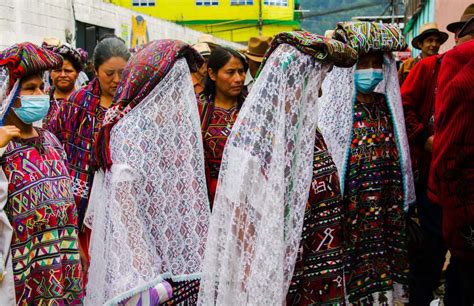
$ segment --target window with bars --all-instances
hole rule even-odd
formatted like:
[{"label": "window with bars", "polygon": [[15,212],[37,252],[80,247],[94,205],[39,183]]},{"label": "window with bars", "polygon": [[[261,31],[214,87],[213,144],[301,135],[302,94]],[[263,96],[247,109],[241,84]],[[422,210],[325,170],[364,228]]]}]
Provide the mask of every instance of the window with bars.
[{"label": "window with bars", "polygon": [[231,0],[231,5],[253,5],[253,0]]},{"label": "window with bars", "polygon": [[288,6],[288,0],[264,0],[264,5],[273,6]]},{"label": "window with bars", "polygon": [[132,6],[155,6],[155,0],[132,0]]},{"label": "window with bars", "polygon": [[199,6],[217,6],[218,4],[218,0],[196,0],[196,5]]}]

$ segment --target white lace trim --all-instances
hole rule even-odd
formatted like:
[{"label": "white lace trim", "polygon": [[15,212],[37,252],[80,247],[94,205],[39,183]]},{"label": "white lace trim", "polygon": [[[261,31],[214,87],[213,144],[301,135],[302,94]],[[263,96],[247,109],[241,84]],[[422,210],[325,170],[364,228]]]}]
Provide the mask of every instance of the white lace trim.
[{"label": "white lace trim", "polygon": [[20,79],[16,80],[16,81],[11,91],[7,94],[9,86],[9,70],[5,67],[0,67],[0,122],[3,122],[8,111],[8,110],[14,102],[14,99],[13,99],[19,88],[20,83]]}]

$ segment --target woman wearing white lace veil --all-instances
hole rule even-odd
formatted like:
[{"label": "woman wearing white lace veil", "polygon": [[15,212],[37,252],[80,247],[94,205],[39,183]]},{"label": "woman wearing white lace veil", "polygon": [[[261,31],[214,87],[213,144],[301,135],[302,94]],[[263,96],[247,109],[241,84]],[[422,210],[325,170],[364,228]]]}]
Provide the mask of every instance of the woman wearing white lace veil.
[{"label": "woman wearing white lace veil", "polygon": [[[325,39],[307,32],[293,32],[277,34],[267,55],[267,59],[251,92],[244,103],[225,147],[206,248],[199,298],[200,305],[280,305],[285,302],[291,282],[293,289],[288,298],[288,303],[339,302],[344,300],[341,248],[339,244],[340,196],[335,168],[325,149],[324,141],[316,132],[318,92],[325,75],[333,63],[343,66],[353,66],[356,56],[355,51],[339,42]],[[297,260],[312,273],[314,281],[300,267],[292,278],[298,253],[302,256]],[[318,245],[314,245],[316,235],[322,235]],[[319,187],[331,189],[334,185],[338,190],[317,190]],[[308,238],[307,245],[300,243],[303,236]],[[315,249],[307,255],[308,247]],[[314,215],[308,218],[307,211]]]},{"label": "woman wearing white lace veil", "polygon": [[344,229],[345,259],[347,298],[349,303],[360,304],[380,305],[392,304],[396,301],[407,302],[407,294],[405,290],[408,274],[406,226],[403,212],[415,198],[409,151],[395,63],[390,51],[403,50],[405,46],[403,35],[397,27],[384,24],[357,22],[339,24],[333,37],[351,46],[359,52],[358,65],[349,69],[335,68],[324,81],[320,107],[319,126],[340,174],[341,189],[344,197]]},{"label": "woman wearing white lace veil", "polygon": [[[130,59],[114,98],[114,106],[109,109],[97,141],[95,150],[98,164],[106,172],[95,179],[91,199],[92,214],[91,265],[86,301],[88,305],[116,304],[137,305],[155,305],[172,295],[167,279],[173,288],[173,303],[189,302],[197,298],[198,282],[210,214],[205,182],[203,152],[199,118],[190,73],[203,58],[188,45],[176,40],[158,40],[147,44]],[[84,222],[91,223],[89,215]]]}]

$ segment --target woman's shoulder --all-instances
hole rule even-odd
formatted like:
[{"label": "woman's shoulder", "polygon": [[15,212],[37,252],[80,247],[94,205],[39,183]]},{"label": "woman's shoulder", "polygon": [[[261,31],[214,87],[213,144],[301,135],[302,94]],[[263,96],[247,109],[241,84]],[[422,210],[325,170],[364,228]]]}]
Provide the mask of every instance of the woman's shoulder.
[{"label": "woman's shoulder", "polygon": [[15,140],[10,141],[5,150],[5,155],[8,155],[13,152],[19,150],[28,150],[32,147],[36,146],[47,147],[47,146],[57,148],[62,152],[63,148],[61,144],[54,134],[47,130],[39,127],[35,128],[38,134],[38,136],[32,138]]},{"label": "woman's shoulder", "polygon": [[70,94],[67,100],[67,101],[72,102],[76,101],[83,98],[84,96],[92,94],[92,92],[88,86],[85,86],[74,91]]},{"label": "woman's shoulder", "polygon": [[100,91],[99,87],[100,87],[98,80],[95,78],[92,80],[86,85],[82,87],[75,90],[69,97],[71,99],[75,97],[86,95],[93,95],[98,96],[100,95]]},{"label": "woman's shoulder", "polygon": [[82,107],[89,108],[90,105],[96,103],[91,103],[91,101],[99,101],[99,93],[97,88],[99,84],[96,82],[91,82],[86,86],[76,90],[62,103],[66,108],[77,107]]},{"label": "woman's shoulder", "polygon": [[77,106],[82,106],[86,100],[86,99],[89,94],[89,93],[86,88],[82,88],[77,90],[70,94],[68,98],[63,101],[61,109],[62,108],[68,109]]}]

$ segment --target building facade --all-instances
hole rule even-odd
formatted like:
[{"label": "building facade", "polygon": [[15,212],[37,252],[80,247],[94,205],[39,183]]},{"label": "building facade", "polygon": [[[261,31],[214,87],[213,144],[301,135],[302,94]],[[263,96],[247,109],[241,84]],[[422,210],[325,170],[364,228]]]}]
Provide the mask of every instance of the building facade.
[{"label": "building facade", "polygon": [[294,9],[299,7],[299,0],[104,0],[114,4],[155,17],[165,19],[191,28],[195,30],[211,34],[226,40],[243,43],[247,41],[249,37],[259,35],[272,36],[280,32],[300,29],[299,13]]},{"label": "building facade", "polygon": [[420,27],[425,23],[432,22],[437,22],[440,30],[448,32],[450,36],[448,40],[440,49],[440,53],[444,52],[450,49],[454,46],[454,35],[446,30],[447,25],[452,22],[458,21],[467,6],[472,3],[472,0],[409,0],[406,2],[405,13],[405,20],[406,24],[404,34],[412,49],[412,55],[414,56],[418,55],[420,51],[411,47],[411,42],[413,38],[419,34]]},{"label": "building facade", "polygon": [[[203,33],[178,24],[149,16],[115,5],[99,0],[18,0],[12,1],[0,0],[0,49],[3,49],[15,43],[27,41],[40,44],[45,37],[55,37],[74,46],[86,49],[91,56],[98,39],[104,34],[112,33],[122,38],[129,47],[135,47],[150,40],[159,39],[177,39],[194,44]],[[217,39],[218,43],[236,48],[242,48],[242,46],[225,40]]]}]

